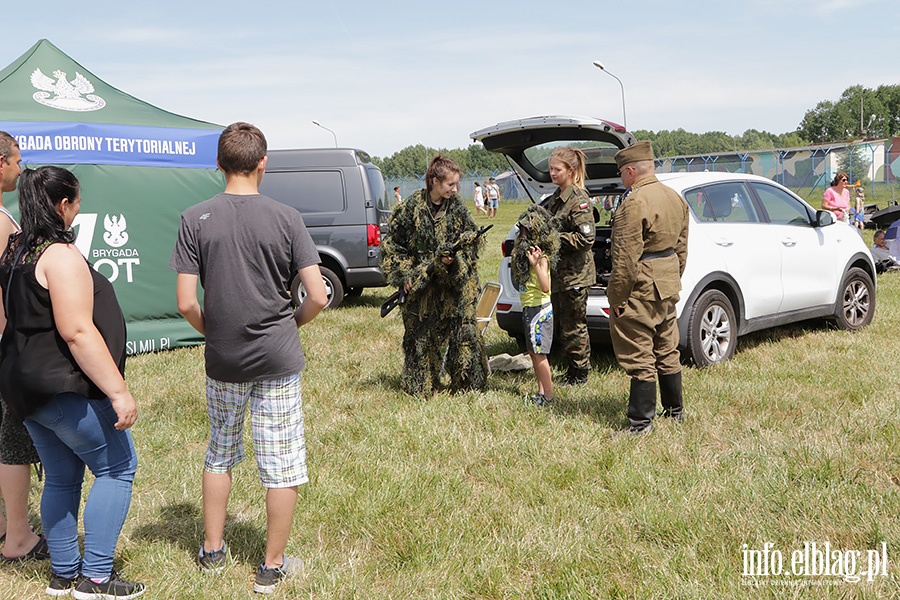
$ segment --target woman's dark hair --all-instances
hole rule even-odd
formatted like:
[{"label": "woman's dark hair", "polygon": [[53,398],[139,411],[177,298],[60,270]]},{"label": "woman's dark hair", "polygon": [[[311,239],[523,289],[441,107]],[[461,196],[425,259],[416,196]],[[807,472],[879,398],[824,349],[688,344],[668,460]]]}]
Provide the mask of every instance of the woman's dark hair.
[{"label": "woman's dark hair", "polygon": [[439,154],[433,158],[426,172],[426,191],[431,192],[434,186],[434,180],[442,181],[453,173],[460,174],[460,168],[456,162]]},{"label": "woman's dark hair", "polygon": [[25,254],[29,253],[45,241],[71,243],[75,240],[75,232],[67,227],[57,208],[64,198],[74,202],[79,196],[80,185],[76,177],[68,170],[53,166],[45,166],[37,169],[25,169],[20,176],[18,187],[19,195],[19,205],[22,231],[20,248],[24,248]]},{"label": "woman's dark hair", "polygon": [[846,173],[842,171],[838,171],[831,183],[831,187],[837,186],[841,179],[847,179],[849,184],[849,178]]}]

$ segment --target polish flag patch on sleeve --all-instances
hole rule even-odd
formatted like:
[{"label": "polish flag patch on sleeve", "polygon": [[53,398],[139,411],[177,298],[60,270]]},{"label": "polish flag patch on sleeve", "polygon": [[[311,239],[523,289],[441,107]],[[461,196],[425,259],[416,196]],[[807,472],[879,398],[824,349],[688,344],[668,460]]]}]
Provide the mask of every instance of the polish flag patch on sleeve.
[{"label": "polish flag patch on sleeve", "polygon": [[589,207],[589,203],[587,202],[585,202],[581,204],[580,203],[579,208],[583,210],[588,208]]}]

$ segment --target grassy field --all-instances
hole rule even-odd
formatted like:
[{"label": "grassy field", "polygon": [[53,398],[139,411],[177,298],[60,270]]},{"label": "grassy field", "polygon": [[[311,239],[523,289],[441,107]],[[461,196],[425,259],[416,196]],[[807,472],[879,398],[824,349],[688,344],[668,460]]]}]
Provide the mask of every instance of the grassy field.
[{"label": "grassy field", "polygon": [[[900,272],[878,276],[878,309],[872,326],[853,335],[815,321],[742,337],[733,361],[708,370],[686,369],[684,379],[687,421],[680,427],[662,419],[653,434],[641,440],[615,435],[623,427],[628,381],[607,347],[595,346],[589,385],[558,390],[556,403],[546,410],[533,407],[523,399],[535,386],[532,374],[493,374],[485,392],[418,400],[399,393],[401,323],[397,313],[380,320],[376,308],[392,290],[369,290],[301,330],[308,363],[303,382],[311,483],[302,488],[289,550],[308,561],[308,576],[287,583],[275,593],[285,598],[883,598],[899,596],[900,524],[900,427],[897,334],[900,329]],[[262,493],[252,459],[237,467],[226,533],[233,564],[219,576],[200,575],[193,560],[201,539],[200,473],[207,437],[201,347],[130,358],[127,376],[141,412],[133,431],[140,458],[132,508],[120,541],[116,561],[126,577],[147,583],[147,598],[212,599],[252,598],[252,574],[263,553],[265,518]],[[42,598],[49,571],[44,563],[0,567],[0,599]],[[503,205],[482,257],[482,280],[496,279],[500,241],[524,205]],[[803,559],[804,544],[829,546],[829,572],[850,575],[790,575],[811,562]],[[489,353],[515,352],[515,345],[492,323],[486,335]],[[764,563],[774,570],[780,556],[783,573],[747,577],[747,561],[767,550]],[[869,549],[888,559],[884,572],[854,583],[852,575],[868,570]],[[31,503],[36,527],[41,484],[34,482]]]}]

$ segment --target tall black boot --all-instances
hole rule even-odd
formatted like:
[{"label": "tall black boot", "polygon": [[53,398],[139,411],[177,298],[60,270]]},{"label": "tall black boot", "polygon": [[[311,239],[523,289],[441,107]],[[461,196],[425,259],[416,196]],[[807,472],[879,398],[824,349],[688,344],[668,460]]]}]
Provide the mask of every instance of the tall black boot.
[{"label": "tall black boot", "polygon": [[683,411],[682,374],[680,371],[678,373],[663,375],[659,375],[660,396],[663,409],[663,415],[679,422],[684,420]]},{"label": "tall black boot", "polygon": [[633,434],[642,434],[649,433],[653,427],[652,421],[655,416],[656,408],[656,381],[644,381],[633,378],[631,382],[629,403],[627,411],[629,422],[628,431]]}]

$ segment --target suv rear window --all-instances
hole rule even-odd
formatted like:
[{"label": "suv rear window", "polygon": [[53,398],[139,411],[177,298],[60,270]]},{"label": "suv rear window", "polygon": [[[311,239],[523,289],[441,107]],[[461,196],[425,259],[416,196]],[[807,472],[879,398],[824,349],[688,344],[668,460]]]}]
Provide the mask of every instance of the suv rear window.
[{"label": "suv rear window", "polygon": [[342,212],[346,209],[346,202],[342,177],[340,171],[300,171],[296,172],[266,172],[260,192],[287,205],[295,208],[304,214]]},{"label": "suv rear window", "polygon": [[601,141],[555,141],[537,145],[524,150],[523,155],[535,170],[543,174],[549,174],[549,157],[555,148],[565,146],[579,148],[585,153],[586,163],[587,179],[597,179],[609,176],[610,168],[614,176],[616,170],[614,157],[619,147],[612,143]]}]

